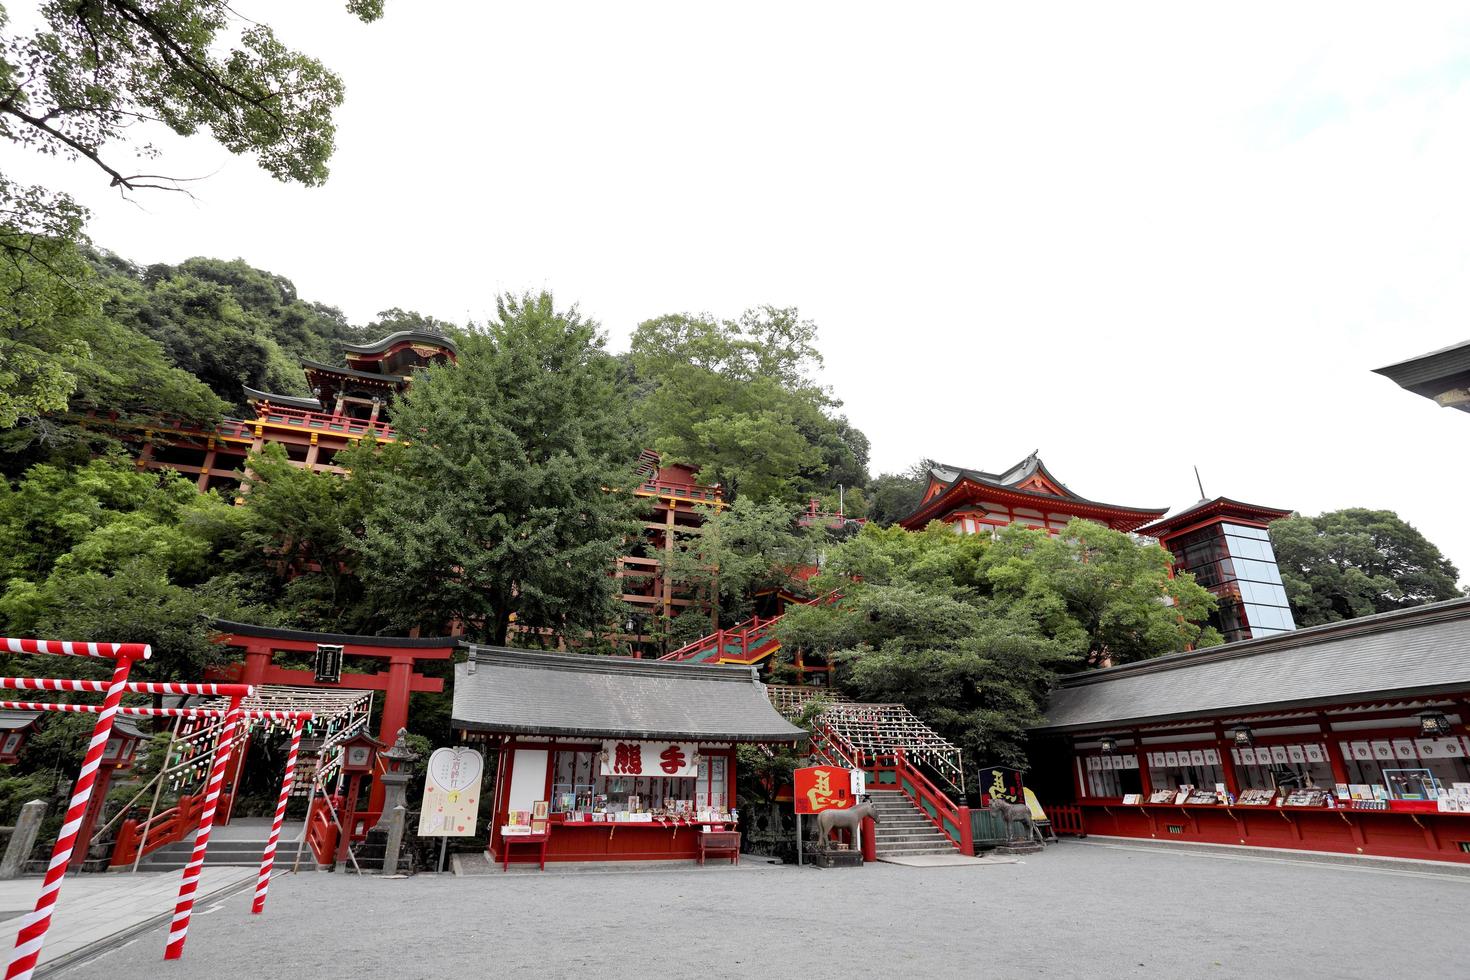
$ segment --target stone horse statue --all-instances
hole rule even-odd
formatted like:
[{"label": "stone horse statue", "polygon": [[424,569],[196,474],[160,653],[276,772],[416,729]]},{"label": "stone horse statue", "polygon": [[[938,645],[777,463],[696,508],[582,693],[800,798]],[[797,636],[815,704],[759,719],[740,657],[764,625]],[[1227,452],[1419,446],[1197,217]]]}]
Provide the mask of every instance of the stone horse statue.
[{"label": "stone horse statue", "polygon": [[827,849],[831,832],[838,829],[843,829],[853,832],[855,842],[857,838],[857,831],[865,818],[871,818],[876,825],[880,821],[875,807],[870,803],[861,803],[845,809],[832,809],[824,810],[817,814],[818,840],[823,850]]},{"label": "stone horse statue", "polygon": [[1016,829],[1018,824],[1024,833],[1023,839],[1028,842],[1033,841],[1044,844],[1045,840],[1040,830],[1035,824],[1029,805],[1012,803],[991,795],[988,806],[990,810],[999,812],[1006,828],[1007,841],[1017,841]]}]

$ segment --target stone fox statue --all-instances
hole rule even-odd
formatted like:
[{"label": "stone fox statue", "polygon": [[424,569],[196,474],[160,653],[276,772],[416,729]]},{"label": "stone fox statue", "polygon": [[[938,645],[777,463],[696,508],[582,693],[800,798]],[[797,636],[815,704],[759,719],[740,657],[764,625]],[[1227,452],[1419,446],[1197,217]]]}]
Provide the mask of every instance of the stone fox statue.
[{"label": "stone fox statue", "polygon": [[1023,839],[1029,841],[1034,840],[1040,843],[1045,843],[1044,837],[1034,821],[1028,805],[1011,803],[992,795],[989,801],[989,809],[999,812],[1005,824],[1007,841],[1017,841],[1016,826],[1020,825],[1025,834]]},{"label": "stone fox statue", "polygon": [[864,818],[871,818],[875,824],[880,823],[877,811],[871,803],[862,803],[846,809],[834,809],[824,810],[817,814],[818,841],[823,850],[827,847],[831,831],[835,829],[844,829],[855,832],[860,826]]}]

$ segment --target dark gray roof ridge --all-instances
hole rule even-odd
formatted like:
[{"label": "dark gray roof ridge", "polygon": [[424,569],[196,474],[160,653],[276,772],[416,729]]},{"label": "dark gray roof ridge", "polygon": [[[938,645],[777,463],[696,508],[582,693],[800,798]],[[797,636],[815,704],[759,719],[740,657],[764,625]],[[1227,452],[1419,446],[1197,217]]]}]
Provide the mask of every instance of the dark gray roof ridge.
[{"label": "dark gray roof ridge", "polygon": [[318,399],[300,396],[285,395],[267,392],[247,386],[241,385],[248,401],[268,401],[275,404],[311,409],[319,411],[324,408]]},{"label": "dark gray roof ridge", "polygon": [[304,368],[320,370],[349,377],[388,383],[405,382],[409,379],[402,375],[384,374],[360,371],[344,366],[336,366],[312,359],[306,358],[301,358],[300,363]]},{"label": "dark gray roof ridge", "polygon": [[1089,670],[1065,676],[1059,680],[1058,688],[1074,688],[1130,676],[1169,671],[1212,662],[1251,657],[1282,649],[1298,648],[1358,635],[1393,631],[1427,622],[1452,621],[1470,616],[1470,596],[1380,613],[1192,651],[1187,651],[1127,664]]},{"label": "dark gray roof ridge", "polygon": [[489,646],[461,640],[459,645],[469,650],[471,658],[478,664],[496,663],[512,666],[589,673],[607,673],[622,676],[690,677],[701,680],[713,680],[741,683],[758,683],[758,672],[755,667],[743,665],[715,665],[554,651],[545,651]]}]

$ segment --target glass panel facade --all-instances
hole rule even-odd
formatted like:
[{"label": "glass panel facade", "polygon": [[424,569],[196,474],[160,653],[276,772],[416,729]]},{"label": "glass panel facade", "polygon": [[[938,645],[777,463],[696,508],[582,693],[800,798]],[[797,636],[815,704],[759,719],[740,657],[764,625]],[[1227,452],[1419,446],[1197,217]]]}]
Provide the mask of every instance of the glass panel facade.
[{"label": "glass panel facade", "polygon": [[1211,622],[1229,642],[1294,630],[1295,626],[1267,529],[1222,522],[1174,540],[1170,545],[1176,557],[1176,567],[1192,573],[1200,584],[1216,594],[1220,600],[1220,607]]}]

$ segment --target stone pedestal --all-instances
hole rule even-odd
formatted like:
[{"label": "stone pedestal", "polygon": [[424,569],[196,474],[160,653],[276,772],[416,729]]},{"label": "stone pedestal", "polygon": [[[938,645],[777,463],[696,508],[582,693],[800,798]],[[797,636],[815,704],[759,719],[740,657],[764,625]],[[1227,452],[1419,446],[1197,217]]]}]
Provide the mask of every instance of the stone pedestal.
[{"label": "stone pedestal", "polygon": [[806,855],[812,867],[823,868],[861,867],[863,862],[860,852],[853,850],[830,850],[813,852]]},{"label": "stone pedestal", "polygon": [[1021,856],[1035,854],[1044,851],[1044,845],[1033,840],[1013,841],[996,847],[993,852],[998,855]]}]

